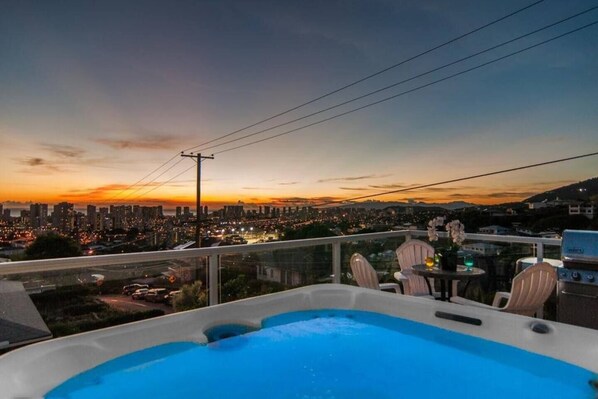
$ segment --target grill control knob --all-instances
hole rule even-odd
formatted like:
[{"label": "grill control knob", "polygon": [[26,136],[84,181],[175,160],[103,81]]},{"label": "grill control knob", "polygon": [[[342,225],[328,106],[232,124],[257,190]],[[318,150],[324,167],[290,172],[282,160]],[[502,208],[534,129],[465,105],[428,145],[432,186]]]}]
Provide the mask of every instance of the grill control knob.
[{"label": "grill control knob", "polygon": [[572,272],[571,276],[573,280],[576,280],[577,281],[581,279],[581,277],[580,273],[575,271],[576,272]]},{"label": "grill control knob", "polygon": [[589,273],[586,277],[587,281],[590,282],[594,282],[595,278],[594,275],[590,274]]}]

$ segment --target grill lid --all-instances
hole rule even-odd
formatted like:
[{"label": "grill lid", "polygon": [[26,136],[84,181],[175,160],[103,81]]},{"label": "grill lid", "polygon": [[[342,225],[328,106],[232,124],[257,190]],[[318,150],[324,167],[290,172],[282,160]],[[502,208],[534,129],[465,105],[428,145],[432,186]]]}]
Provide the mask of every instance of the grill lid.
[{"label": "grill lid", "polygon": [[567,262],[584,263],[590,263],[598,265],[598,231],[568,230],[563,231],[561,247],[562,257],[566,268],[567,266]]}]

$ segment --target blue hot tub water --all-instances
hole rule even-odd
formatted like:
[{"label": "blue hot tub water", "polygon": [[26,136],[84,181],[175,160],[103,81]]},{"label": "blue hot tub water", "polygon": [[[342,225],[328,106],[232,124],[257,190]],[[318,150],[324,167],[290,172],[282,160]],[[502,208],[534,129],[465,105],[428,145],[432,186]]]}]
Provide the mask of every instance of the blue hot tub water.
[{"label": "blue hot tub water", "polygon": [[46,394],[45,398],[86,399],[126,397],[183,398],[425,398],[433,397],[450,398],[593,398],[593,391],[587,381],[595,377],[592,372],[557,360],[501,344],[398,318],[363,311],[320,310],[288,313],[265,319],[261,330],[216,341],[206,345],[184,342],[171,343],[128,354],[77,375]]}]

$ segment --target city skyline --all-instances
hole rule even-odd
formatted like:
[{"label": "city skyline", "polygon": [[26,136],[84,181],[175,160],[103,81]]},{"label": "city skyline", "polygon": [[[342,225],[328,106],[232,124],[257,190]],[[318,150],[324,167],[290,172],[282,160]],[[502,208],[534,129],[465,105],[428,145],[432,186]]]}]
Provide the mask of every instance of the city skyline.
[{"label": "city skyline", "polygon": [[[191,160],[185,159],[154,181],[127,188],[169,159],[173,160],[154,176],[179,161],[179,151],[217,138],[354,81],[532,3],[516,1],[407,4],[381,1],[323,2],[179,2],[174,7],[158,1],[146,1],[143,8],[117,2],[9,2],[0,16],[0,86],[5,95],[0,96],[0,203],[13,204],[73,202],[78,206],[116,204],[163,205],[167,208],[195,205],[195,170]],[[233,203],[295,205],[356,197],[597,151],[598,50],[595,26],[500,62],[362,111],[262,143],[220,154],[203,164],[202,204],[214,208]],[[589,0],[565,2],[544,2],[462,40],[296,112],[242,133],[246,134],[325,108],[516,37],[594,6]],[[516,173],[375,198],[381,201],[403,201],[497,203],[521,200],[531,195],[595,176],[598,160],[594,157]],[[596,10],[555,28],[392,91],[388,96],[425,84],[594,21],[598,16]],[[210,148],[210,144],[199,148],[207,155],[232,146]],[[254,140],[284,131],[287,127],[256,136]],[[288,129],[307,124],[318,118],[290,125]],[[171,182],[167,180],[186,169],[191,169]]]}]

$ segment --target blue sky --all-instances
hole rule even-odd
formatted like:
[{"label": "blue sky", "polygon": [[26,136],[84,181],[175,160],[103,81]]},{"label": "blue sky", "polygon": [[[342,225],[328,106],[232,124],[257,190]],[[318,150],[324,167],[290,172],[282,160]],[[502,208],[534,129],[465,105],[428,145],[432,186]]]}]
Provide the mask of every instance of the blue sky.
[{"label": "blue sky", "polygon": [[[134,202],[193,203],[194,175],[193,169],[147,194],[142,194],[193,165],[188,159],[135,193],[123,190],[183,149],[200,144],[316,97],[393,64],[533,2],[518,1],[128,1],[4,1],[0,18],[0,132],[0,202],[59,201],[98,203],[125,197]],[[345,198],[378,192],[388,188],[422,184],[595,151],[598,147],[598,29],[597,25],[539,48],[354,114],[282,137],[220,155],[204,164],[204,198],[214,204],[227,202],[274,203],[291,199]],[[513,17],[428,55],[262,126],[266,127],[329,106],[465,56],[596,5],[590,1],[545,1]],[[406,199],[447,201],[460,199],[491,203],[520,199],[539,191],[595,176],[598,160],[590,159],[398,196],[382,196],[380,200]],[[598,19],[596,11],[514,44],[345,107],[341,111],[424,84]],[[286,130],[282,128],[257,136],[253,140]],[[211,154],[228,146],[204,150]]]}]

